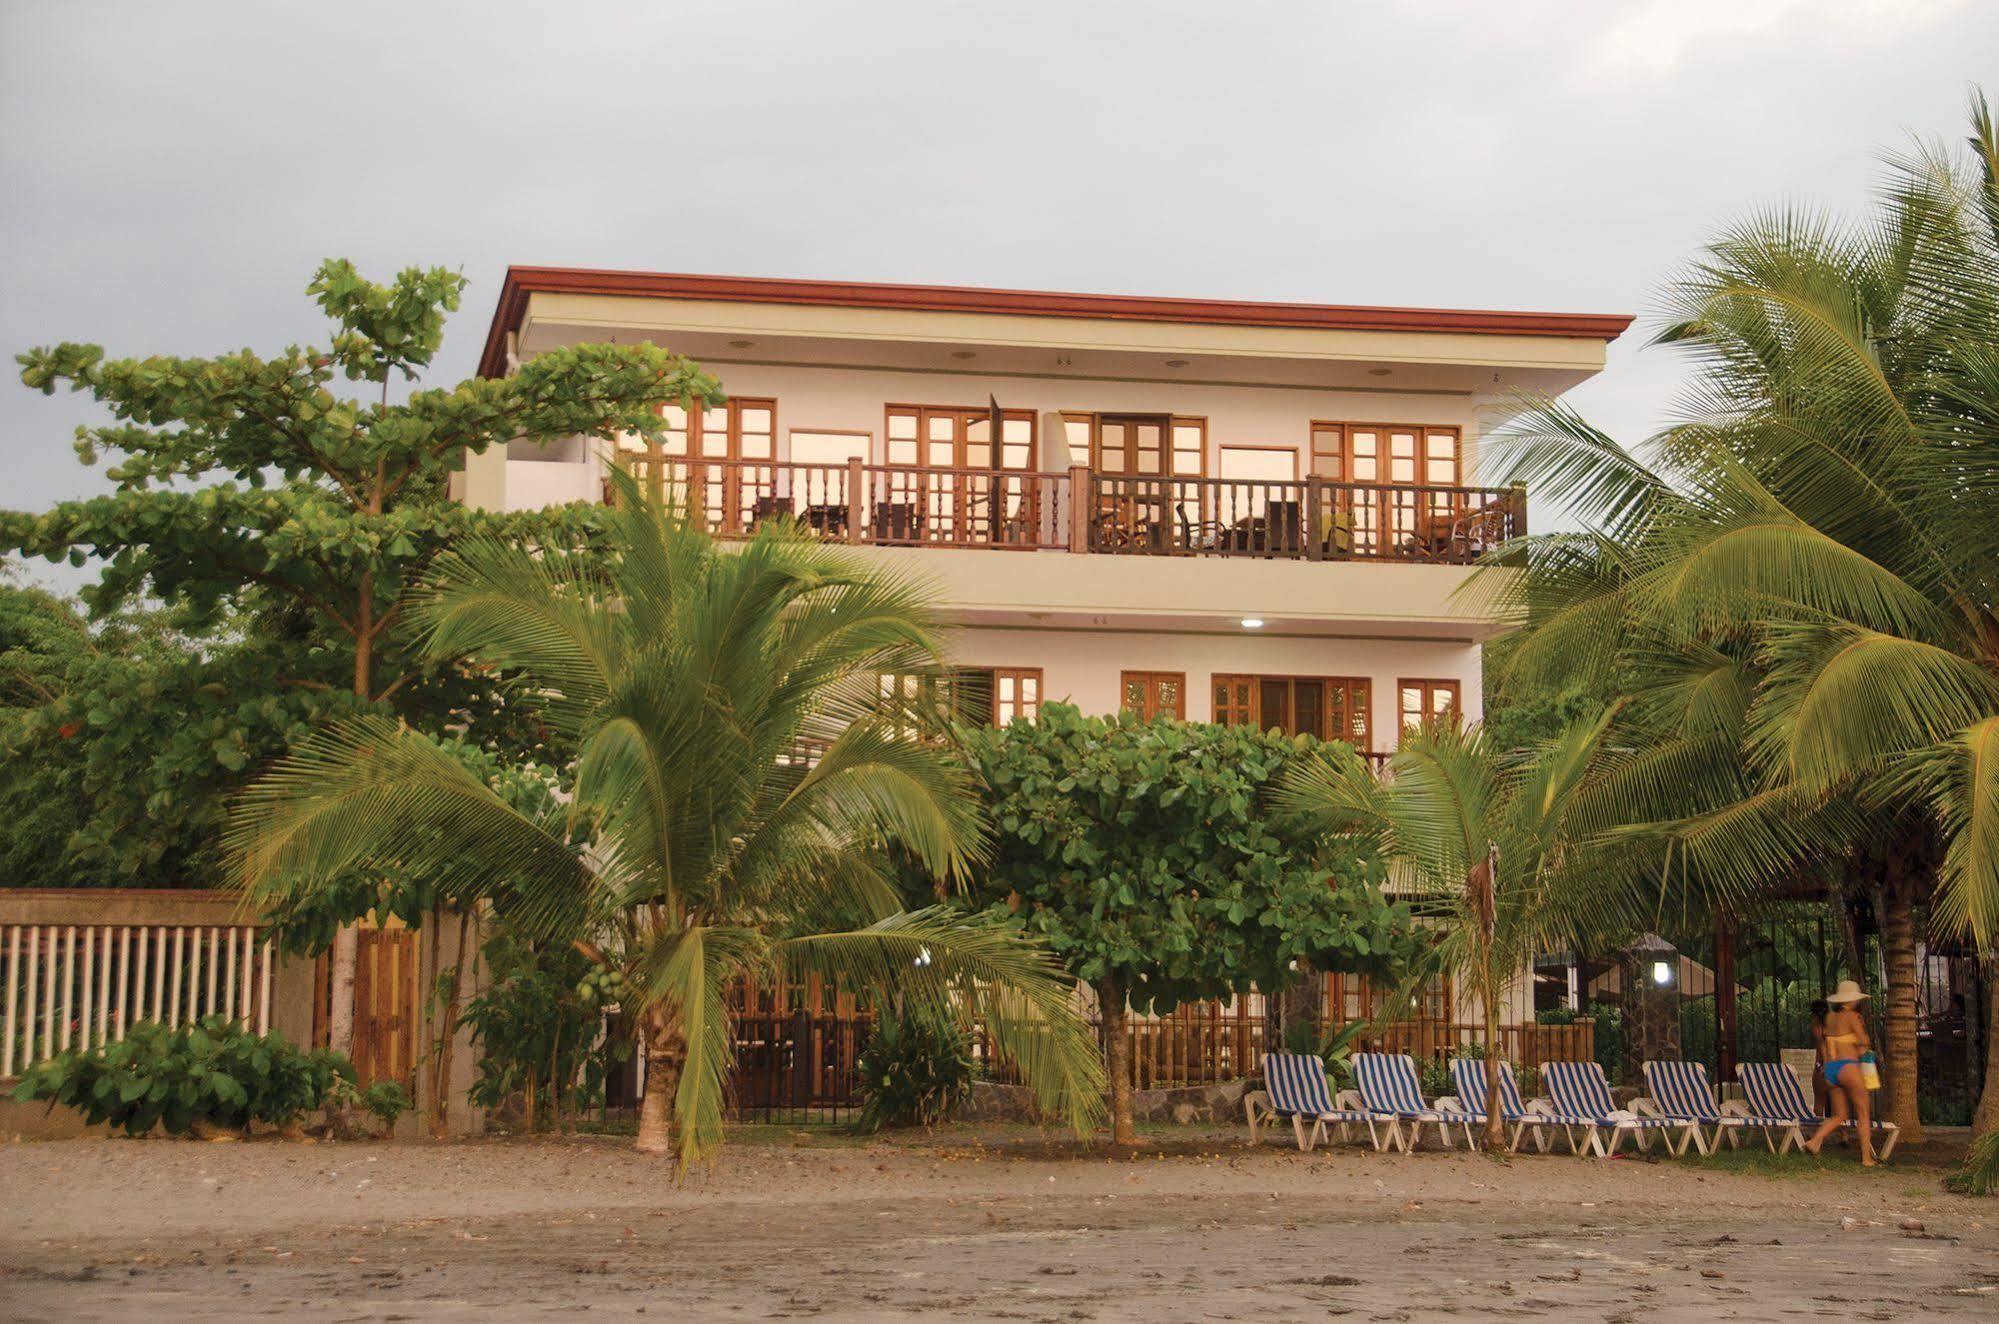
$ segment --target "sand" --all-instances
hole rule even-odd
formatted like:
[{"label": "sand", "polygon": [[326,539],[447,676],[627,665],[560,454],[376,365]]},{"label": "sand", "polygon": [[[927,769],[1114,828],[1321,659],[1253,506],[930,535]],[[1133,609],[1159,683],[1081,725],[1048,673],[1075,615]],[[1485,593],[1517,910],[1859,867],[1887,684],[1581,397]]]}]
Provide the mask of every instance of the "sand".
[{"label": "sand", "polygon": [[958,1318],[1035,1320],[1398,1319],[1540,1316],[1635,1320],[1999,1317],[1999,1204],[1942,1194],[1938,1169],[1905,1162],[1868,1174],[1843,1159],[1782,1176],[1677,1163],[1528,1156],[1504,1163],[1476,1155],[1248,1147],[1244,1132],[1170,1133],[1137,1158],[1043,1142],[1029,1131],[992,1128],[865,1142],[783,1131],[753,1132],[683,1183],[612,1136],[431,1145],[70,1141],[0,1145],[0,1318],[23,1320],[283,1316],[347,1319],[509,1318],[574,1311],[687,1320]]}]

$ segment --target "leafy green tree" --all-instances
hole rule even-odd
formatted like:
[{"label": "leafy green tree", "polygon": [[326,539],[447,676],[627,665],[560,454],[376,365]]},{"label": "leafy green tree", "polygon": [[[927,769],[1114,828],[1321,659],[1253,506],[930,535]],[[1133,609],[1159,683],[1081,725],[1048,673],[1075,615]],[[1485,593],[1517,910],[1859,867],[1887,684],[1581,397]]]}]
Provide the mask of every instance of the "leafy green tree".
[{"label": "leafy green tree", "polygon": [[[82,598],[100,616],[148,594],[179,612],[183,629],[207,631],[232,610],[249,614],[251,633],[294,644],[278,658],[263,650],[246,655],[261,669],[214,667],[209,678],[224,705],[293,689],[342,697],[329,712],[374,706],[437,729],[518,712],[479,675],[410,645],[400,632],[425,574],[445,550],[471,537],[505,536],[566,550],[587,537],[597,515],[587,508],[511,513],[478,512],[448,498],[448,477],[467,457],[513,440],[653,431],[662,403],[719,400],[719,386],[689,363],[654,346],[573,345],[536,356],[511,376],[416,391],[392,403],[391,384],[416,380],[432,362],[465,280],[444,268],[402,270],[387,286],[369,282],[344,259],[322,263],[306,290],[333,323],[326,347],[290,347],[267,357],[247,349],[214,357],[107,358],[97,345],[65,343],[20,354],[23,383],[48,394],[64,384],[107,409],[111,422],[78,427],[76,449],[85,464],[111,454],[114,492],[35,513],[0,513],[0,550],[105,566]],[[332,1043],[351,1052],[354,931],[343,927],[334,945]],[[226,724],[210,745],[218,768],[240,772],[260,750],[253,728]],[[362,401],[341,393],[340,382],[369,385],[376,398]]]},{"label": "leafy green tree", "polygon": [[[1940,146],[1897,159],[1872,216],[1851,226],[1793,207],[1755,216],[1727,230],[1671,289],[1672,318],[1659,340],[1689,350],[1700,371],[1685,420],[1628,449],[1559,406],[1545,406],[1514,430],[1514,473],[1580,510],[1587,530],[1533,539],[1512,596],[1527,628],[1507,679],[1533,685],[1624,675],[1630,695],[1593,776],[1605,818],[1594,849],[1575,856],[1601,907],[1637,929],[1662,910],[1738,909],[1810,875],[1871,891],[1881,930],[1885,981],[1885,1114],[1918,1139],[1915,914],[1927,898],[1934,928],[1966,932],[1985,950],[1999,933],[1999,137],[1981,96],[1974,99],[1970,162]],[[1999,1124],[1999,1071],[1990,1071],[1981,1123]]]},{"label": "leafy green tree", "polygon": [[324,710],[323,700],[297,689],[230,693],[214,683],[215,675],[251,671],[270,654],[266,640],[225,632],[192,637],[174,628],[167,612],[125,606],[92,623],[73,602],[36,589],[0,583],[0,811],[11,826],[0,846],[0,885],[173,887],[213,885],[220,865],[218,840],[228,798],[245,783],[248,762],[278,754]]},{"label": "leafy green tree", "polygon": [[984,781],[998,830],[993,861],[980,874],[978,894],[996,914],[1012,913],[1097,995],[1105,1038],[1114,1140],[1134,1144],[1127,1014],[1167,1011],[1186,1001],[1223,998],[1255,989],[1273,997],[1298,978],[1298,962],[1317,969],[1396,977],[1415,949],[1406,908],[1384,900],[1377,858],[1344,842],[1322,841],[1271,813],[1266,797],[1306,744],[1241,727],[1085,716],[1069,705],[1050,704],[1035,722],[966,733],[965,744]]},{"label": "leafy green tree", "polygon": [[[611,514],[605,558],[586,567],[518,543],[482,539],[443,554],[414,617],[430,650],[516,673],[547,698],[547,719],[580,754],[566,823],[583,844],[515,809],[432,737],[368,716],[308,739],[250,792],[230,833],[238,871],[261,903],[282,903],[348,871],[392,864],[471,895],[505,896],[509,919],[529,941],[567,940],[626,975],[623,998],[649,1053],[638,1148],[691,1160],[718,1145],[732,1041],[725,993],[744,974],[795,976],[818,970],[861,992],[898,996],[907,1009],[965,1020],[979,1014],[1049,1108],[1085,1132],[1093,1123],[1101,1081],[1092,1044],[1051,957],[1010,925],[941,908],[904,912],[883,851],[904,849],[947,885],[963,882],[983,852],[981,806],[948,747],[909,735],[912,713],[882,709],[880,676],[939,665],[938,626],[925,598],[899,578],[794,528],[767,528],[727,553],[696,527],[651,505],[622,473],[619,509]],[[825,921],[849,913],[872,921],[842,932]],[[808,763],[796,751],[822,740],[825,751]]]},{"label": "leafy green tree", "polygon": [[1303,822],[1335,839],[1366,840],[1396,864],[1398,893],[1409,897],[1433,939],[1430,958],[1453,975],[1455,984],[1476,990],[1481,1003],[1488,1082],[1485,1109],[1488,1145],[1505,1143],[1499,1105],[1499,1019],[1509,988],[1539,950],[1573,941],[1576,931],[1559,882],[1563,857],[1583,815],[1577,810],[1587,771],[1607,724],[1600,716],[1571,726],[1532,758],[1503,757],[1480,727],[1440,724],[1405,733],[1382,778],[1347,745],[1329,742],[1288,772],[1279,801]]}]

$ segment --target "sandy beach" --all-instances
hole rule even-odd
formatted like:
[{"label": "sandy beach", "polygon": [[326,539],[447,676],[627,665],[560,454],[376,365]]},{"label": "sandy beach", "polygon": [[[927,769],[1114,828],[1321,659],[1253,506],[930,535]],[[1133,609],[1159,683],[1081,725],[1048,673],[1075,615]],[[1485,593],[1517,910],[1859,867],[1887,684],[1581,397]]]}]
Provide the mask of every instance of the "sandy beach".
[{"label": "sandy beach", "polygon": [[0,1146],[0,1315],[23,1320],[283,1316],[361,1319],[512,1317],[575,1311],[702,1320],[959,1318],[1036,1320],[1391,1319],[1545,1315],[1600,1319],[1989,1317],[1999,1306],[1999,1204],[1942,1194],[1937,1167],[1906,1163],[1866,1175],[1842,1159],[1791,1177],[1667,1162],[1518,1158],[1249,1147],[1242,1131],[1162,1137],[1137,1156],[1081,1150],[1019,1130],[959,1130],[865,1142],[819,1132],[752,1131],[683,1183],[612,1136],[429,1145],[68,1141]]}]

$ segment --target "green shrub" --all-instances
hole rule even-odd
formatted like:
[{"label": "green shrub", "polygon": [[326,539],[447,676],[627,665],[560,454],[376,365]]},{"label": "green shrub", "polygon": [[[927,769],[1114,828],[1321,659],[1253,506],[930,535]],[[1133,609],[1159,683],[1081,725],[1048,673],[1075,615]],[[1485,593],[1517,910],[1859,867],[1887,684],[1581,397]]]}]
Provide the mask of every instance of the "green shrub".
[{"label": "green shrub", "polygon": [[345,1058],[328,1050],[301,1051],[276,1032],[260,1037],[217,1015],[197,1023],[174,1028],[150,1020],[132,1025],[123,1040],[86,1051],[69,1051],[29,1069],[13,1093],[17,1102],[46,1101],[79,1110],[90,1125],[108,1124],[136,1137],[160,1128],[173,1135],[186,1134],[198,1124],[244,1129],[253,1121],[282,1127],[324,1104],[339,1082],[353,1080],[353,1068]]},{"label": "green shrub", "polygon": [[401,1115],[412,1107],[413,1103],[404,1087],[400,1083],[392,1081],[377,1081],[361,1092],[359,1098],[360,1105],[386,1127],[392,1127]]},{"label": "green shrub", "polygon": [[870,1133],[889,1127],[933,1124],[942,1119],[968,1094],[974,1069],[969,1043],[959,1027],[925,1016],[883,1015],[874,1022],[857,1066],[864,1103],[856,1124]]}]

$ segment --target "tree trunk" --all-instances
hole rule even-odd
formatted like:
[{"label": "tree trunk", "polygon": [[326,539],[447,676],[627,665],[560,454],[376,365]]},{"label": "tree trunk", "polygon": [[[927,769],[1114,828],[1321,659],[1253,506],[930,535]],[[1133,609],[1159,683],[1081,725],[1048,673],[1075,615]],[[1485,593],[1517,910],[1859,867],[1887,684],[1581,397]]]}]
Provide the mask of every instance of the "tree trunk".
[{"label": "tree trunk", "polygon": [[666,1155],[677,1153],[678,1139],[674,1122],[674,1104],[684,1064],[685,1043],[677,1025],[655,1024],[647,1038],[647,1069],[642,1097],[636,1147],[640,1153]]},{"label": "tree trunk", "polygon": [[[1993,948],[1980,956],[1980,980],[1984,1003],[1982,1016],[1984,1077],[1982,1090],[1972,1120],[1975,1135],[1981,1136],[1999,1128],[1999,948]],[[1967,1055],[1979,1051],[1978,1044],[1966,1042]]]},{"label": "tree trunk", "polygon": [[351,1060],[354,1050],[354,996],[358,951],[358,928],[350,924],[341,927],[335,934],[329,960],[330,982],[329,1032],[328,1047]]},{"label": "tree trunk", "polygon": [[1918,1106],[1917,969],[1913,920],[1913,889],[1904,870],[1891,864],[1888,886],[1884,887],[1881,938],[1884,970],[1883,1053],[1884,1086],[1881,1113],[1899,1126],[1903,1144],[1918,1144],[1924,1140]]},{"label": "tree trunk", "polygon": [[[351,1059],[353,1051],[353,993],[358,955],[358,929],[351,923],[342,926],[336,933],[330,956],[330,980],[332,1005],[329,1018],[329,1048]],[[354,675],[354,692],[364,703],[372,699],[373,577],[371,572],[362,572],[358,591]],[[371,513],[380,514],[379,481]]]},{"label": "tree trunk", "polygon": [[1481,996],[1483,1008],[1486,1070],[1485,1098],[1484,1109],[1486,1118],[1485,1141],[1488,1152],[1497,1152],[1505,1143],[1504,1121],[1501,1109],[1501,1076],[1498,996],[1494,993],[1489,971]]},{"label": "tree trunk", "polygon": [[1106,978],[1095,984],[1105,1042],[1105,1055],[1114,1144],[1133,1147],[1137,1142],[1132,1114],[1130,1045],[1127,1030],[1128,1015],[1125,991],[1121,980]]},{"label": "tree trunk", "polygon": [[449,1103],[457,1024],[461,1008],[467,958],[468,938],[476,923],[476,901],[473,909],[460,913],[456,945],[456,957],[452,967],[448,993],[440,1027],[431,1094],[431,1133],[434,1139],[446,1139],[449,1135]]}]

